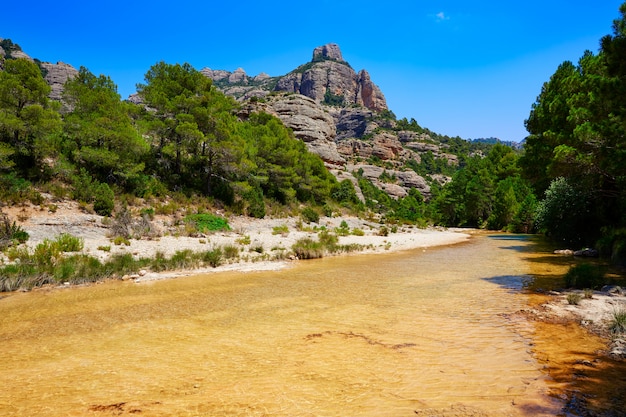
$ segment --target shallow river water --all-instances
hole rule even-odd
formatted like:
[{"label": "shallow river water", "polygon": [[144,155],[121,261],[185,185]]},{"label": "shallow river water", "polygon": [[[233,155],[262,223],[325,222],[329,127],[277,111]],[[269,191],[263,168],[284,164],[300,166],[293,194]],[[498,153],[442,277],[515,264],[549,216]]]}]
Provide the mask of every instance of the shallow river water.
[{"label": "shallow river water", "polygon": [[530,241],[501,235],[474,237],[470,242],[447,247],[388,254],[339,257],[298,263],[280,272],[224,273],[141,283],[113,282],[86,287],[16,293],[0,299],[0,347],[2,354],[0,381],[0,416],[80,416],[89,415],[210,416],[526,416],[559,415],[564,401],[550,392],[551,377],[545,372],[546,359],[537,354],[534,323],[511,318],[510,314],[526,307],[530,296],[519,291],[530,279],[531,263],[522,254]]}]

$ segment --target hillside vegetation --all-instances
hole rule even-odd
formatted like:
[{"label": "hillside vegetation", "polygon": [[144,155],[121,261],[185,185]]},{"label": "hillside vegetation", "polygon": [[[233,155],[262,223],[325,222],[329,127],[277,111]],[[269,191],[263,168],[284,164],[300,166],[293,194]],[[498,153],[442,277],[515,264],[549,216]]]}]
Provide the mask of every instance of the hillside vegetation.
[{"label": "hillside vegetation", "polygon": [[[225,209],[230,213],[256,217],[293,215],[306,209],[323,214],[346,211],[392,223],[414,223],[420,225],[467,226],[526,233],[539,231],[565,245],[598,246],[602,253],[617,260],[626,258],[626,142],[626,108],[623,99],[626,88],[626,4],[610,35],[603,37],[599,53],[585,52],[577,65],[565,61],[541,90],[526,122],[529,135],[521,151],[492,139],[472,141],[438,135],[418,125],[414,119],[397,120],[390,110],[375,111],[376,130],[357,139],[366,142],[381,132],[411,132],[422,135],[454,156],[455,164],[426,151],[416,158],[392,164],[371,156],[367,163],[383,168],[375,186],[362,170],[350,173],[351,179],[336,180],[318,156],[311,153],[278,118],[262,111],[241,112],[242,103],[222,93],[211,80],[188,64],[155,63],[138,86],[141,105],[122,100],[113,81],[105,75],[96,76],[84,67],[65,84],[62,103],[48,99],[50,91],[38,62],[18,57],[19,46],[8,39],[1,42],[5,52],[0,73],[0,198],[3,204],[44,203],[43,192],[57,199],[76,199],[87,209],[109,217],[128,204],[140,204],[148,210],[174,198],[190,211]],[[415,188],[397,199],[382,191],[380,184],[395,184],[397,172],[412,171],[428,179],[431,192],[426,196]],[[328,105],[340,106],[344,103],[330,92]]]}]

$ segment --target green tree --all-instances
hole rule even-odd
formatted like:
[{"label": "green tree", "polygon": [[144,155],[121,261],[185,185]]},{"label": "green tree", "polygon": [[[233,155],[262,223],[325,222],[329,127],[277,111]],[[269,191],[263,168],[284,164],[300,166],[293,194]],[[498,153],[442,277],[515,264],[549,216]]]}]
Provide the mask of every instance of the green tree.
[{"label": "green tree", "polygon": [[64,128],[66,139],[66,147],[73,162],[90,172],[100,182],[115,182],[126,186],[143,172],[144,166],[142,160],[148,149],[148,145],[135,128],[129,115],[128,104],[121,102],[116,86],[109,77],[102,75],[97,77],[82,66],[77,76],[66,83],[64,90],[64,97],[71,109],[64,119]]},{"label": "green tree", "polygon": [[138,84],[138,92],[150,110],[147,124],[149,133],[153,135],[152,152],[156,162],[154,168],[173,185],[191,187],[202,191],[206,194],[224,198],[228,193],[229,182],[238,176],[244,153],[244,145],[241,139],[234,134],[236,119],[232,112],[236,107],[235,102],[212,87],[212,81],[186,63],[172,65],[161,62],[152,66],[145,76],[145,84]]},{"label": "green tree", "polygon": [[55,145],[61,126],[57,103],[49,101],[48,96],[50,88],[43,78],[37,65],[26,59],[9,59],[4,62],[4,71],[0,71],[0,170],[14,169],[25,175],[35,179],[41,178],[45,173],[47,164],[43,162],[45,158],[54,158],[56,149]]},{"label": "green tree", "polygon": [[613,23],[614,35],[603,37],[598,55],[586,51],[575,67],[571,62],[564,62],[543,88],[532,108],[526,124],[529,134],[525,146],[525,154],[521,161],[524,174],[532,182],[537,195],[541,195],[553,181],[562,177],[588,199],[595,229],[587,228],[579,229],[580,240],[590,244],[601,235],[600,227],[618,228],[626,225],[626,106],[623,99],[626,89],[626,3],[619,8],[622,16]]},{"label": "green tree", "polygon": [[596,227],[596,221],[591,211],[591,196],[588,190],[575,186],[566,179],[562,177],[554,179],[545,193],[545,197],[538,205],[535,219],[538,229],[557,241],[569,244],[585,244],[584,237],[588,235],[587,231]]}]

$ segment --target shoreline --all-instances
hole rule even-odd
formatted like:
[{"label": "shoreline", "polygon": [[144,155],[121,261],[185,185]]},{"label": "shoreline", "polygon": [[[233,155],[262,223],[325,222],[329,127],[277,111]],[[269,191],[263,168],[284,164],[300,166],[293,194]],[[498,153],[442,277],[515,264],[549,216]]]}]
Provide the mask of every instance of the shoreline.
[{"label": "shoreline", "polygon": [[[170,258],[178,251],[189,250],[195,252],[209,251],[215,248],[233,246],[238,249],[239,255],[235,260],[226,260],[220,266],[157,272],[145,270],[124,278],[141,282],[201,274],[233,271],[248,272],[285,269],[297,259],[290,254],[293,245],[300,239],[309,238],[316,240],[318,231],[324,228],[333,233],[342,223],[348,225],[350,231],[357,229],[363,233],[338,236],[338,244],[360,246],[349,254],[341,253],[324,254],[325,257],[397,252],[406,250],[423,249],[460,243],[469,240],[472,231],[468,229],[420,228],[408,225],[399,225],[395,231],[381,232],[390,226],[352,216],[320,217],[319,223],[303,224],[297,217],[256,219],[242,216],[232,216],[228,218],[231,231],[185,236],[181,225],[176,223],[176,216],[155,216],[151,222],[152,236],[128,240],[128,244],[115,244],[112,240],[112,223],[111,219],[82,211],[74,201],[56,203],[54,211],[38,206],[9,207],[3,210],[31,236],[25,245],[31,250],[46,239],[53,240],[65,232],[84,241],[83,253],[104,261],[117,254],[131,254],[135,258],[153,258],[158,253]],[[0,264],[7,263],[6,255],[0,254]]]}]

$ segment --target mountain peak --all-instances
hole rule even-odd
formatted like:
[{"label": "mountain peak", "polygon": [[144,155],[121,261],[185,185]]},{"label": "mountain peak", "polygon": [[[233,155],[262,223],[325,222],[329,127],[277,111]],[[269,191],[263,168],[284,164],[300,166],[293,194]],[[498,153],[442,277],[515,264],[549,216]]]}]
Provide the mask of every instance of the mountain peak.
[{"label": "mountain peak", "polygon": [[341,62],[344,62],[340,49],[338,45],[334,43],[328,43],[328,44],[321,46],[316,47],[313,52],[313,57],[312,61],[317,61],[322,60],[329,59]]}]

